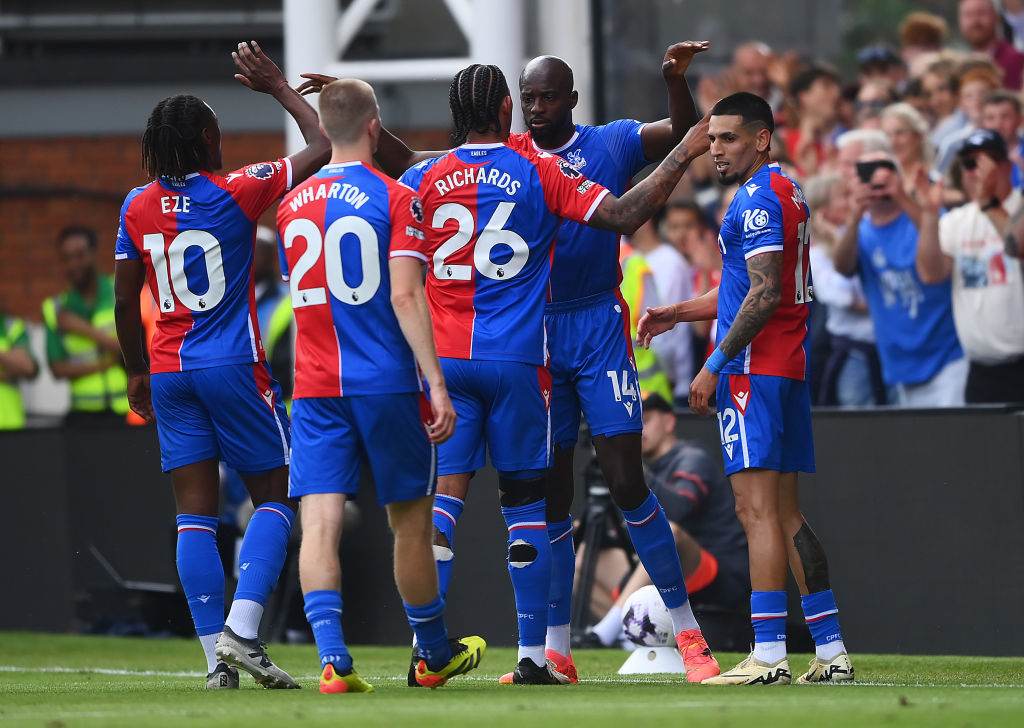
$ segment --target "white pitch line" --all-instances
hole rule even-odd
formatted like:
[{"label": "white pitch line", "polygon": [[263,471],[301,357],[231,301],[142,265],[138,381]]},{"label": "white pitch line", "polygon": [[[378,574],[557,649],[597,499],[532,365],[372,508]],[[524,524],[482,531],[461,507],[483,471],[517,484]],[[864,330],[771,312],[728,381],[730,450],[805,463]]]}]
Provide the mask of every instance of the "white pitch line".
[{"label": "white pitch line", "polygon": [[[205,677],[205,673],[190,671],[169,671],[120,669],[93,667],[64,667],[60,666],[38,667],[29,667],[10,665],[0,665],[0,672],[25,672],[67,674],[98,674],[120,676],[194,678]],[[995,688],[1018,689],[1024,688],[1024,684],[1006,683],[966,684],[953,685],[946,683],[905,683],[862,681],[836,683],[832,685],[808,686],[812,689],[844,688],[855,687],[921,688],[944,688],[949,687],[972,688]],[[590,683],[649,684],[673,684],[688,685],[681,677],[676,679],[664,678],[623,677],[619,678],[590,677],[581,679],[582,684]],[[406,675],[364,675],[364,679],[379,681],[406,681]],[[458,677],[458,681],[495,682],[496,678],[492,676],[466,675]],[[296,676],[297,680],[314,680],[320,678],[319,673]]]}]

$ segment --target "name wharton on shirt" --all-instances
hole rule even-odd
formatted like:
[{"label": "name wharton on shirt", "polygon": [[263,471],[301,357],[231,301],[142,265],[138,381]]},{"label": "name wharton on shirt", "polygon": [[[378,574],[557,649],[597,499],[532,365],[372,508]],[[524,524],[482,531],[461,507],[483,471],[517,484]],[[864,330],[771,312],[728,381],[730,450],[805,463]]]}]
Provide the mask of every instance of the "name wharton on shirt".
[{"label": "name wharton on shirt", "polygon": [[358,210],[371,198],[356,186],[348,183],[331,182],[328,186],[326,182],[315,186],[311,185],[302,188],[289,202],[292,212],[296,211],[305,203],[321,199],[341,199],[349,203]]},{"label": "name wharton on shirt", "polygon": [[487,184],[496,186],[505,190],[508,195],[515,195],[521,186],[520,180],[514,179],[508,173],[492,167],[481,166],[458,169],[435,181],[434,185],[441,196],[457,188],[472,184]]}]

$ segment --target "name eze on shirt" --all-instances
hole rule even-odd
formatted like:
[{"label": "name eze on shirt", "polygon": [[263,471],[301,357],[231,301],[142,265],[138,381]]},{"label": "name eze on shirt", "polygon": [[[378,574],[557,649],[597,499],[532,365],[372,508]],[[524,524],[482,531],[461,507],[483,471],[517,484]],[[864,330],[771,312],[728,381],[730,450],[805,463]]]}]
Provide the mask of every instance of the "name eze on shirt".
[{"label": "name eze on shirt", "polygon": [[438,192],[442,196],[460,187],[473,184],[488,184],[504,189],[509,196],[515,195],[522,185],[521,181],[514,178],[508,173],[492,167],[483,166],[467,167],[455,170],[442,178],[435,181],[434,185]]},{"label": "name eze on shirt", "polygon": [[163,214],[176,213],[189,213],[191,201],[189,197],[184,195],[178,195],[176,196],[165,196],[160,198],[161,206],[161,211]]},{"label": "name eze on shirt", "polygon": [[351,204],[354,208],[359,209],[370,199],[369,195],[362,191],[357,186],[347,183],[341,183],[336,181],[329,184],[325,182],[316,186],[310,185],[305,187],[288,202],[293,212],[297,212],[305,203],[323,199],[336,199],[343,200]]}]

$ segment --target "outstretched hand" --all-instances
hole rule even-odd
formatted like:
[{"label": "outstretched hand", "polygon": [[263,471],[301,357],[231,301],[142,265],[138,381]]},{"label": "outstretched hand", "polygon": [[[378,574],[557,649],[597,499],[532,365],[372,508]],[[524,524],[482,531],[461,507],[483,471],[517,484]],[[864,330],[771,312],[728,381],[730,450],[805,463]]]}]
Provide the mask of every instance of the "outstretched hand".
[{"label": "outstretched hand", "polygon": [[310,73],[301,73],[301,77],[307,79],[294,89],[302,95],[306,95],[321,92],[324,86],[339,79],[335,77],[324,74]]},{"label": "outstretched hand", "polygon": [[637,344],[649,350],[651,341],[654,337],[672,329],[676,323],[676,314],[673,306],[668,305],[653,308],[649,307],[639,321],[637,327]]},{"label": "outstretched hand", "polygon": [[682,76],[685,72],[696,54],[705,51],[709,48],[709,41],[684,41],[670,46],[666,51],[662,67],[663,75],[667,77],[676,76]]},{"label": "outstretched hand", "polygon": [[240,73],[235,74],[234,78],[252,90],[264,93],[272,94],[287,83],[283,73],[273,60],[264,55],[258,43],[254,40],[248,43],[244,42],[238,44],[238,50],[232,53],[232,58]]}]

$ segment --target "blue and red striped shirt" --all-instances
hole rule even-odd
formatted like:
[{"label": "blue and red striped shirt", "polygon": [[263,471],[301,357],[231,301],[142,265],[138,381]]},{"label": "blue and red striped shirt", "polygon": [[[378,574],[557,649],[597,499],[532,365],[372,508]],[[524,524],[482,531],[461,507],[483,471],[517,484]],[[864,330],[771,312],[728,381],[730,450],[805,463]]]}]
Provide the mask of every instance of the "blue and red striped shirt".
[{"label": "blue and red striped shirt", "polygon": [[465,144],[442,157],[419,163],[404,174],[401,181],[418,190],[424,204],[426,238],[422,249],[429,261],[427,288],[439,356],[464,359],[510,361],[543,366],[548,362],[544,312],[554,247],[563,218],[586,223],[608,191],[558,157],[497,144]]},{"label": "blue and red striped shirt", "polygon": [[718,241],[723,260],[723,267],[718,295],[718,344],[727,335],[750,289],[747,261],[757,255],[779,251],[783,252],[782,291],[781,299],[773,315],[748,346],[722,369],[722,373],[770,375],[802,380],[806,377],[809,341],[808,326],[811,284],[809,249],[809,210],[800,187],[781,171],[778,164],[769,164],[759,169],[737,192],[724,218]]},{"label": "blue and red striped shirt", "polygon": [[224,176],[203,171],[190,174],[179,184],[164,177],[131,191],[122,206],[115,250],[115,259],[142,259],[145,264],[149,286],[160,311],[152,341],[150,370],[155,373],[182,371],[220,365],[264,361],[265,355],[257,318],[252,267],[257,218],[290,188],[292,163],[287,159],[251,164]]}]

